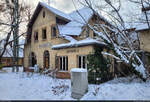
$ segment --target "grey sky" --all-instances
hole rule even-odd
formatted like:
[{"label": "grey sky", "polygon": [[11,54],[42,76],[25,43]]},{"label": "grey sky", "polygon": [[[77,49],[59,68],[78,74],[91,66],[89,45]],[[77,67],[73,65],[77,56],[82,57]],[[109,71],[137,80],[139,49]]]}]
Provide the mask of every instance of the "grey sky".
[{"label": "grey sky", "polygon": [[[50,6],[51,6],[67,13],[68,13],[74,10],[75,10],[75,8],[72,2],[72,0],[50,0]],[[37,5],[39,1],[48,2],[48,0],[31,0],[33,1],[29,0],[22,0],[29,4],[33,4],[35,7]]]},{"label": "grey sky", "polygon": [[[59,10],[64,11],[62,12],[68,13],[74,10],[75,10],[75,8],[72,2],[72,0],[50,0],[50,6],[51,6],[58,9]],[[121,0],[122,2],[122,6],[120,7],[122,7],[120,12],[126,20],[128,19],[132,19],[128,17],[130,16],[128,15],[135,14],[138,12],[139,14],[140,10],[138,6],[137,8],[137,5],[134,4],[129,2],[126,0]],[[36,4],[37,5],[39,1],[48,2],[48,0],[22,0],[24,1],[35,6],[36,8]],[[80,3],[76,4],[77,8],[79,8],[82,6],[79,4]]]}]

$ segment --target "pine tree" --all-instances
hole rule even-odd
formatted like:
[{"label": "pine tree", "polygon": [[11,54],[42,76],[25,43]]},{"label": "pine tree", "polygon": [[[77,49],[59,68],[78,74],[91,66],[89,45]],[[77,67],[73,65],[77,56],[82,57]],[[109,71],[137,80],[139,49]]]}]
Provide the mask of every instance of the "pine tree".
[{"label": "pine tree", "polygon": [[88,69],[87,67],[88,71],[88,77],[89,83],[99,84],[99,83],[107,81],[109,78],[108,76],[110,75],[109,71],[109,67],[107,66],[110,62],[109,59],[104,58],[102,54],[101,55],[102,49],[103,48],[98,47],[93,48],[95,49],[94,53],[88,55],[87,57],[88,65]]}]

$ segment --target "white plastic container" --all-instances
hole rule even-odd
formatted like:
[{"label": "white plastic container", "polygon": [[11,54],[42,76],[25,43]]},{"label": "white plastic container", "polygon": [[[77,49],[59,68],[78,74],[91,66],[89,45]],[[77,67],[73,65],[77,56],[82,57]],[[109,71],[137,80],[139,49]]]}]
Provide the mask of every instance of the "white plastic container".
[{"label": "white plastic container", "polygon": [[71,71],[71,89],[72,93],[71,94],[72,98],[78,99],[82,98],[83,95],[87,92],[88,92],[88,79],[87,75],[88,77],[87,69],[79,68],[72,68]]}]

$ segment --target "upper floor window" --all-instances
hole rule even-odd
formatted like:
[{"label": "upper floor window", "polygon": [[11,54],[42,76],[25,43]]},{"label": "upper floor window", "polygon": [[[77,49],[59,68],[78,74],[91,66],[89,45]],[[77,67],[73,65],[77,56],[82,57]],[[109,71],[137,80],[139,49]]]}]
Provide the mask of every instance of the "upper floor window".
[{"label": "upper floor window", "polygon": [[38,31],[35,31],[34,34],[34,40],[37,41],[38,39]]},{"label": "upper floor window", "polygon": [[94,38],[98,36],[97,35],[94,31],[93,33],[93,36]]},{"label": "upper floor window", "polygon": [[45,11],[43,11],[43,18],[45,18]]},{"label": "upper floor window", "polygon": [[11,63],[11,59],[7,59],[7,63],[10,64]]},{"label": "upper floor window", "polygon": [[56,26],[52,26],[52,38],[55,38],[56,36],[57,31],[56,30]]},{"label": "upper floor window", "polygon": [[86,27],[86,37],[90,37],[89,36],[90,31],[88,27]]},{"label": "upper floor window", "polygon": [[46,32],[46,28],[45,28],[43,29],[42,30],[42,39],[46,39],[47,37]]}]

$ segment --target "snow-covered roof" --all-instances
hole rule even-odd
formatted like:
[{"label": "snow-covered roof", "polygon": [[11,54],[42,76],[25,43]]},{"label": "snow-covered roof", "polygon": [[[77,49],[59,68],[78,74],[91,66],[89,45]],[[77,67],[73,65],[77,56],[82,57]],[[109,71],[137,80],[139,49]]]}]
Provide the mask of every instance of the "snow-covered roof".
[{"label": "snow-covered roof", "polygon": [[[150,10],[147,10],[147,12],[146,10],[144,14],[144,10],[142,13],[140,19],[141,23],[137,25],[139,26],[136,27],[136,31],[146,30],[150,28],[148,26],[148,21],[150,25]],[[146,14],[145,15],[145,13],[146,13]]]},{"label": "snow-covered roof", "polygon": [[144,2],[143,5],[145,8],[149,8],[150,6],[150,4],[148,2]]},{"label": "snow-covered roof", "polygon": [[63,35],[80,35],[82,31],[82,27],[88,23],[89,19],[93,16],[93,12],[90,8],[86,7],[82,8],[78,10],[71,12],[73,13],[67,14],[70,16],[71,20],[71,21],[64,26],[60,25],[58,25],[58,28],[60,28],[59,31],[60,34]]},{"label": "snow-covered roof", "polygon": [[50,11],[58,16],[60,16],[66,19],[70,20],[71,19],[69,15],[63,12],[52,7],[43,2],[39,2],[40,5],[46,8]]},{"label": "snow-covered roof", "polygon": [[[51,7],[45,3],[41,2],[40,1],[30,21],[28,25],[29,27],[30,28],[31,28],[42,7],[46,8],[50,11],[54,13],[55,15],[59,17],[64,18],[65,21],[66,19],[68,23],[63,25],[61,25],[57,24],[59,30],[59,34],[62,35],[66,35],[79,36],[83,30],[83,26],[87,25],[87,24],[89,20],[94,14],[94,13],[90,8],[86,7],[84,7],[78,10],[76,10],[68,14],[67,14],[52,7]],[[110,23],[102,16],[100,16],[102,20],[107,21],[105,22]]]},{"label": "snow-covered roof", "polygon": [[147,23],[143,23],[141,24],[136,27],[136,31],[146,30],[149,29],[148,24]]},{"label": "snow-covered roof", "polygon": [[86,39],[78,41],[74,41],[73,43],[73,41],[68,43],[63,44],[55,45],[52,46],[52,49],[59,49],[63,48],[76,47],[82,46],[93,45],[95,45],[93,44],[105,46],[108,45],[103,42],[101,42],[95,39],[90,38],[86,38]]}]

